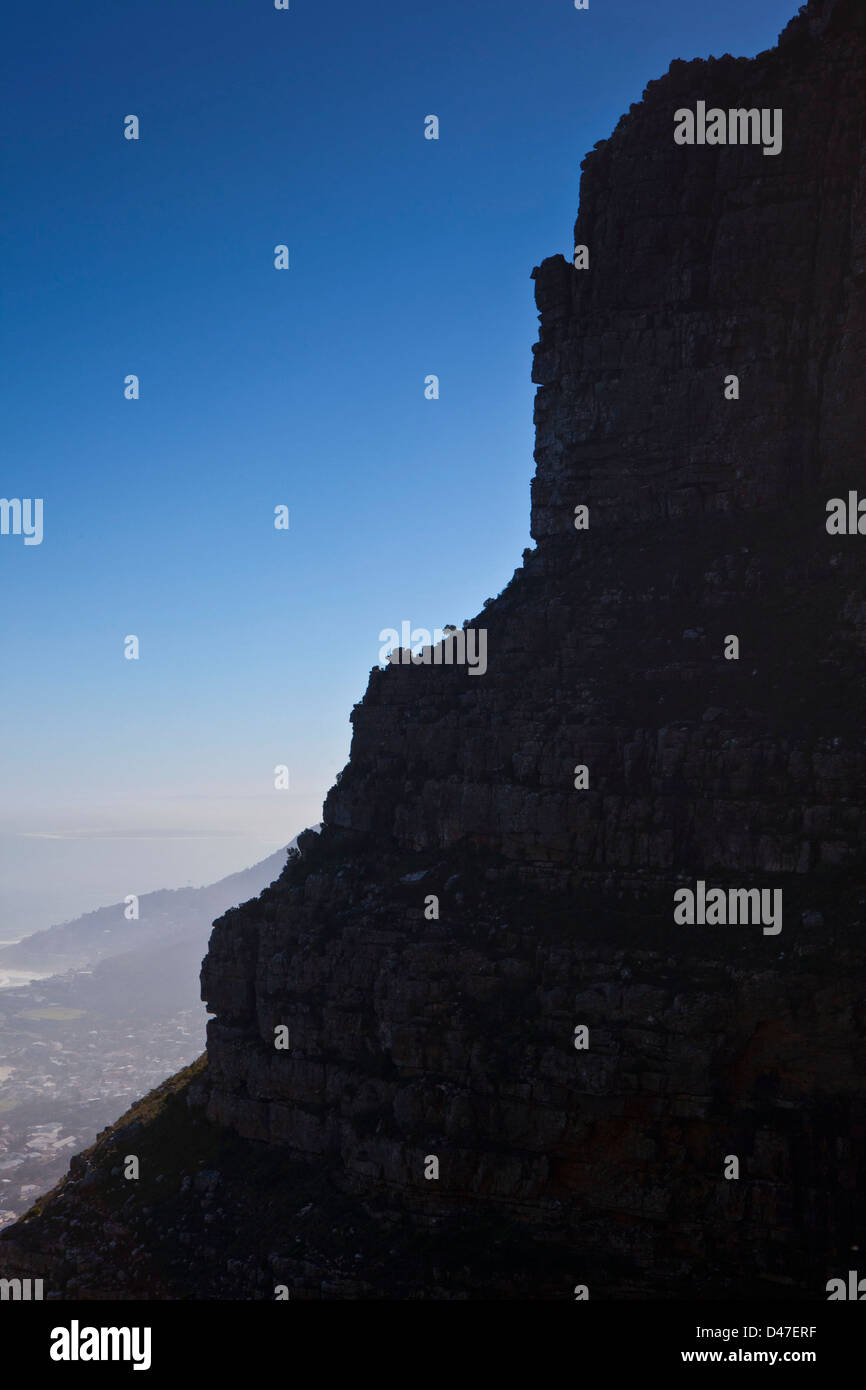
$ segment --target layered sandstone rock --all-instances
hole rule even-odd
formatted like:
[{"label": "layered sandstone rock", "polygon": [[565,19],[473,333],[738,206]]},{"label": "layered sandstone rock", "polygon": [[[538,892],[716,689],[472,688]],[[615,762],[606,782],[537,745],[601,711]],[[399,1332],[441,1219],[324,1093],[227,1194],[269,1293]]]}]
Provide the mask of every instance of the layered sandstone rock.
[{"label": "layered sandstone rock", "polygon": [[[99,1296],[112,1270],[68,1257],[64,1223],[110,1212],[138,1261],[130,1288],[152,1296],[271,1297],[278,1277],[300,1297],[570,1297],[577,1282],[599,1297],[784,1294],[816,1299],[846,1261],[862,1221],[864,877],[866,739],[862,729],[866,609],[861,538],[827,535],[824,503],[862,478],[866,277],[863,9],[845,0],[813,0],[772,51],[755,59],[676,63],[585,162],[575,242],[589,247],[589,271],[553,257],[535,271],[540,326],[532,550],[504,592],[472,624],[487,629],[488,668],[396,665],[375,672],[354,717],[351,760],[326,802],[322,836],[309,834],[275,886],[216,923],[201,981],[211,1011],[206,1067],[170,1111],[181,1161],[154,1148],[172,1197],[149,1190],[148,1216],[109,1171],[124,1140],[110,1135],[41,1213],[9,1234],[6,1262],[46,1268],[60,1291]],[[707,105],[782,109],[784,149],[768,158],[759,147],[685,148],[673,143],[675,110]],[[700,879],[724,887],[782,889],[784,927],[676,925],[673,892]],[[188,1170],[195,1147],[206,1147],[218,1190],[208,1229]],[[270,1229],[260,1232],[243,1155],[264,1186]],[[152,1234],[162,1223],[180,1243],[169,1261],[155,1259]],[[575,506],[589,506],[589,529],[574,529]],[[740,1180],[723,1178],[729,1155],[740,1158]],[[725,660],[725,640],[736,634],[741,659]],[[278,1026],[290,1028],[290,1050],[274,1048]],[[740,380],[739,400],[724,398],[731,373]],[[589,789],[574,788],[576,767],[588,768]]]}]

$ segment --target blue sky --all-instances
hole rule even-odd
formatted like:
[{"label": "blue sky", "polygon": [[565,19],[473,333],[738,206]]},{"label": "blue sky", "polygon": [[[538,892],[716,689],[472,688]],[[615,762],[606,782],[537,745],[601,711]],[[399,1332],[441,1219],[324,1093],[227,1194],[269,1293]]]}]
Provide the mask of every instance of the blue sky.
[{"label": "blue sky", "polygon": [[[530,272],[547,255],[570,252],[581,159],[673,59],[766,49],[796,9],[792,1],[596,0],[579,13],[570,0],[294,1],[285,13],[266,0],[116,0],[76,5],[50,1],[7,9],[4,47],[2,326],[4,446],[0,496],[44,498],[44,543],[0,536],[4,764],[0,822],[0,939],[137,891],[215,879],[259,859],[319,817],[323,797],[349,752],[349,709],[362,696],[383,627],[460,625],[506,584],[528,543],[529,485],[533,469],[531,346],[538,332]],[[123,638],[133,632],[141,641],[141,660],[123,660]],[[275,764],[290,767],[290,791],[273,790]],[[123,139],[125,115],[140,116],[141,140]],[[273,530],[275,505],[290,507],[290,531]],[[272,268],[276,244],[289,245],[291,269]],[[141,399],[123,399],[126,374],[140,376]],[[440,116],[440,140],[424,140],[425,115]],[[426,374],[440,376],[440,400],[424,400]]]}]

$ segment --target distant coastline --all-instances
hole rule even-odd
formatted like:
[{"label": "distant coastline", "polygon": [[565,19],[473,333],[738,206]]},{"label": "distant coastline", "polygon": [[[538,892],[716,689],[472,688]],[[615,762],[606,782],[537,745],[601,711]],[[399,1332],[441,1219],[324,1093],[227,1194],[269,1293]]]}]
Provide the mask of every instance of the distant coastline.
[{"label": "distant coastline", "polygon": [[4,989],[27,985],[49,977],[50,972],[37,972],[29,970],[0,970],[0,989]]}]

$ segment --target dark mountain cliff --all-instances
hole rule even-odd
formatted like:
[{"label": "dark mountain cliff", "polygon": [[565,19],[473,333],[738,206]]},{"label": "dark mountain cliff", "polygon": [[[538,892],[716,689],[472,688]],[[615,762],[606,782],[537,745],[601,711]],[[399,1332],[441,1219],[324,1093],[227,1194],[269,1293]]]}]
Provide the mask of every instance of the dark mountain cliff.
[{"label": "dark mountain cliff", "polygon": [[[152,1095],[74,1165],[66,1183],[0,1242],[3,1268],[44,1272],[61,1296],[270,1297],[281,1283],[296,1297],[570,1298],[579,1283],[594,1297],[759,1296],[820,1299],[859,1241],[863,1218],[863,1052],[866,609],[861,535],[828,535],[826,502],[857,487],[862,472],[866,330],[866,16],[849,0],[811,0],[774,49],[755,58],[676,62],[585,161],[575,242],[589,249],[586,271],[556,256],[534,271],[540,324],[532,550],[503,593],[470,626],[487,631],[488,669],[412,664],[376,669],[354,715],[351,760],[326,802],[322,836],[304,835],[279,881],[216,923],[201,978],[212,1019],[206,1061]],[[783,111],[783,149],[772,156],[758,145],[682,146],[674,142],[674,112],[706,106]],[[782,891],[782,927],[677,923],[674,891],[709,887]],[[123,1181],[126,1153],[141,1157],[141,1181]],[[577,506],[589,507],[589,528],[574,528]],[[289,1049],[273,1045],[278,1026],[289,1028]]]}]

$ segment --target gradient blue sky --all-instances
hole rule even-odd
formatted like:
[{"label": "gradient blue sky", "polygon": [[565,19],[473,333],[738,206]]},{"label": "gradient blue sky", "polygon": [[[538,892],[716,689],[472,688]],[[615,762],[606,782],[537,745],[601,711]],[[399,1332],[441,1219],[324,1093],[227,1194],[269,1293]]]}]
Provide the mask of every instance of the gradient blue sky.
[{"label": "gradient blue sky", "polygon": [[[44,544],[0,536],[4,753],[0,810],[0,940],[133,892],[216,879],[262,857],[319,817],[322,798],[348,755],[350,706],[362,697],[382,627],[458,625],[507,583],[527,543],[533,441],[531,351],[537,328],[530,272],[548,254],[570,254],[581,158],[673,59],[769,48],[797,7],[793,0],[594,0],[580,13],[569,0],[296,0],[282,13],[269,0],[70,3],[7,6],[3,38],[3,496],[45,498]],[[290,766],[291,791],[273,791],[274,764]],[[140,636],[141,661],[123,660],[125,634]],[[275,244],[290,246],[291,270],[273,270]],[[140,116],[141,141],[123,139],[123,117]],[[140,375],[141,400],[124,401],[123,378]],[[291,509],[290,532],[273,530],[273,507]],[[427,113],[441,117],[440,141],[422,138]],[[424,400],[426,374],[441,376],[441,400]]]}]

